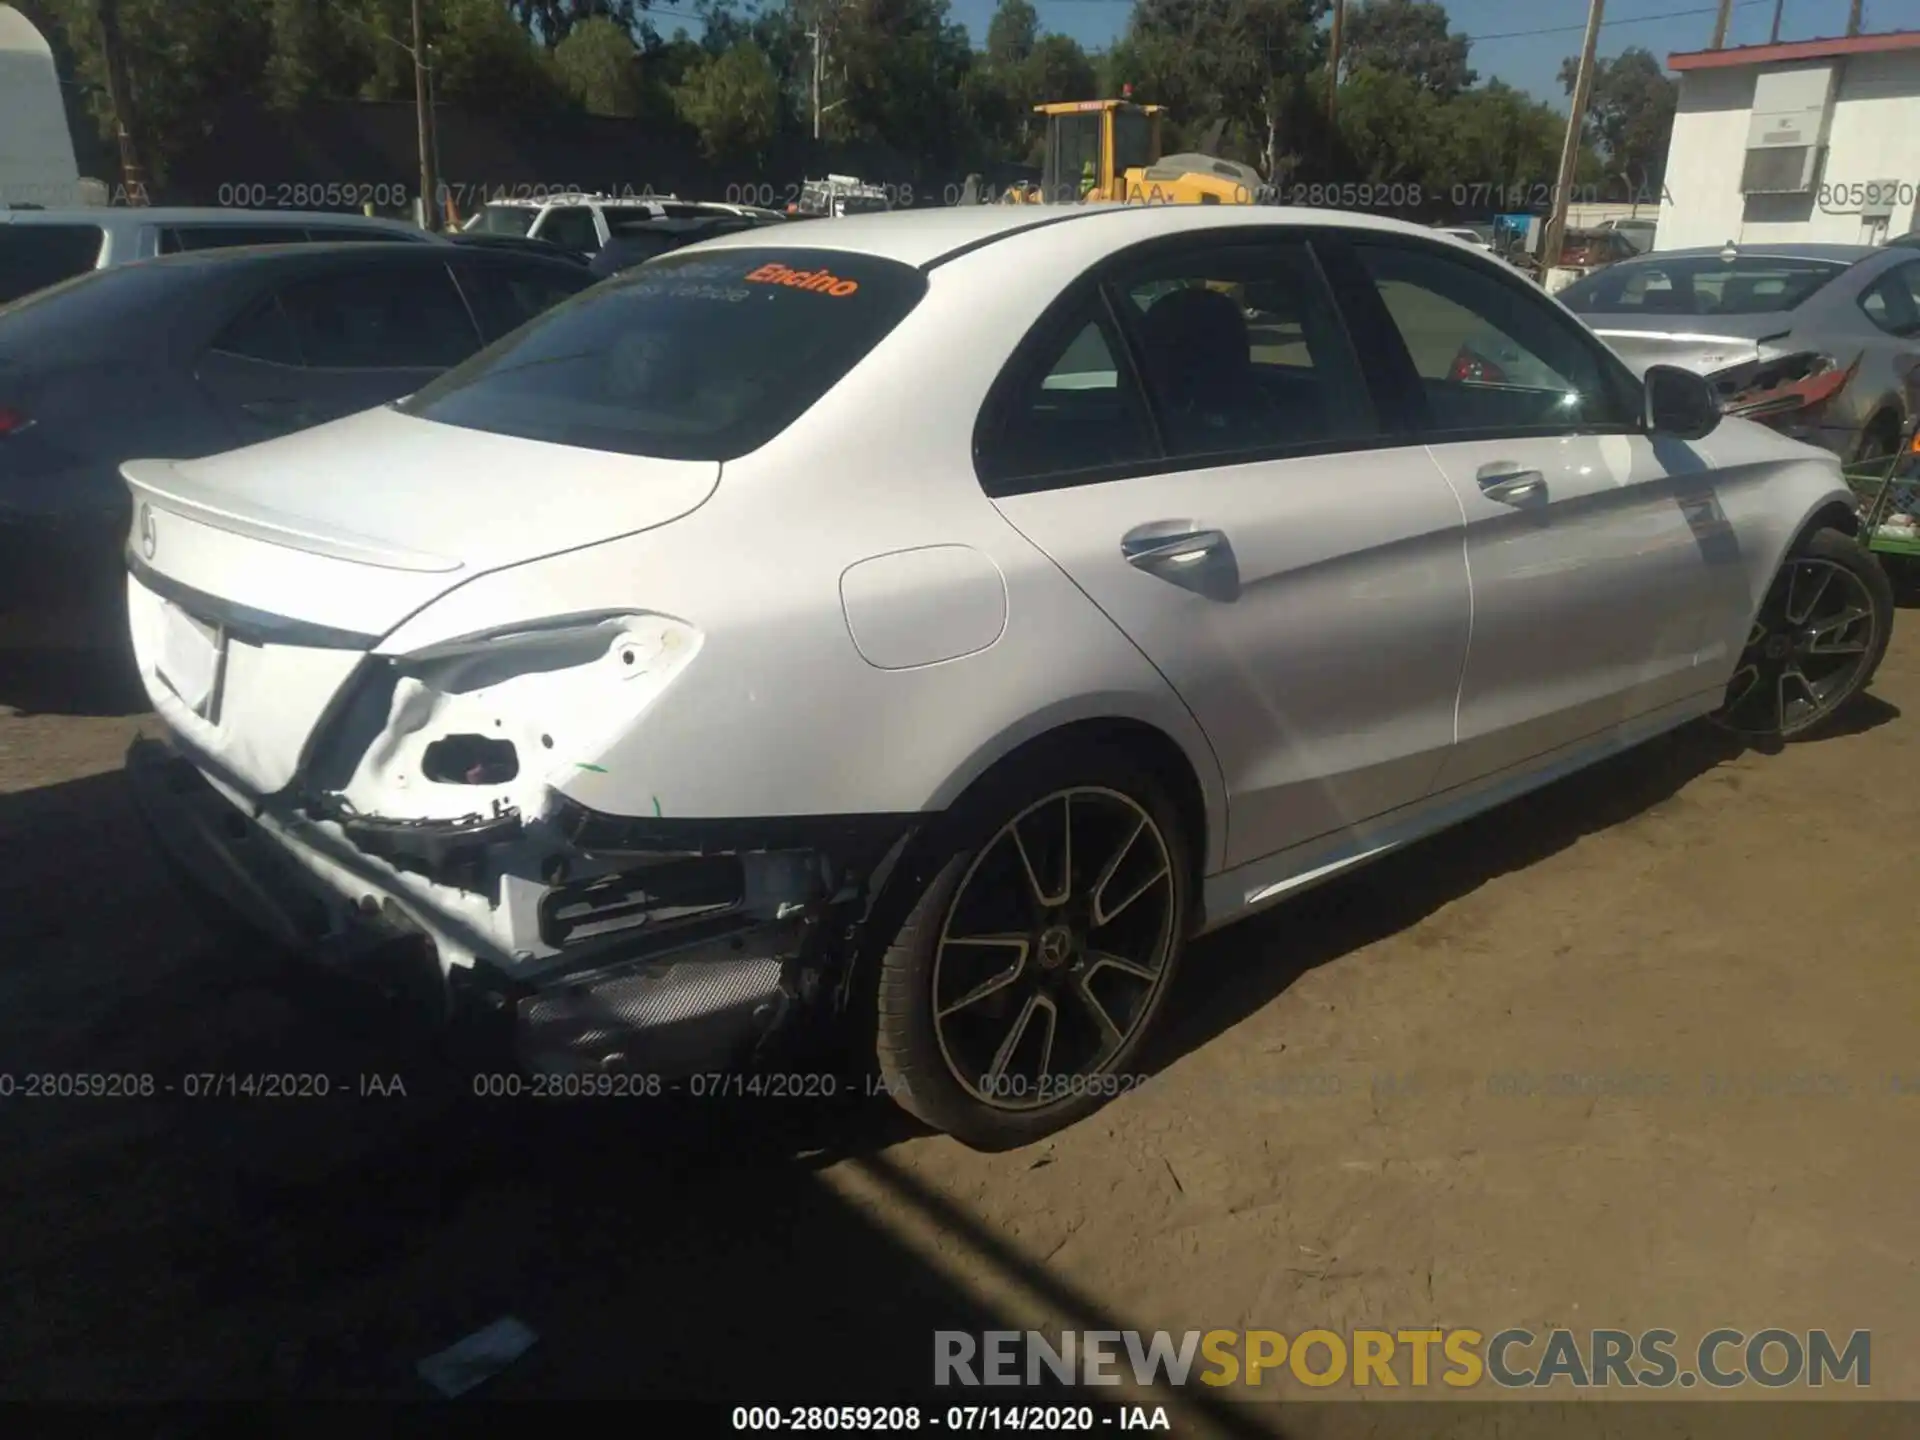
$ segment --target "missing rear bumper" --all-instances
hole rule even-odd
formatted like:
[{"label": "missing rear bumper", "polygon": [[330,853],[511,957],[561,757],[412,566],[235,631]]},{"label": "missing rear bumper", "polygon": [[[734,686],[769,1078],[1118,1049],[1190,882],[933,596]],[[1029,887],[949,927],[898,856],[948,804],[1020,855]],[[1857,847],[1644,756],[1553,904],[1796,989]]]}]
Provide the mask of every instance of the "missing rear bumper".
[{"label": "missing rear bumper", "polygon": [[[425,1003],[418,1007],[478,1038],[480,1050],[540,1071],[634,1070],[669,1076],[750,1066],[792,1022],[841,998],[849,935],[881,837],[890,845],[903,833],[899,816],[832,822],[810,832],[805,821],[771,822],[779,832],[756,837],[749,822],[630,822],[562,806],[562,822],[502,823],[495,832],[501,849],[547,848],[542,882],[509,884],[479,835],[439,821],[408,827],[407,841],[458,843],[467,886],[490,890],[492,914],[495,938],[483,944],[422,902],[421,888],[360,824],[339,827],[360,858],[351,874],[305,832],[238,808],[172,745],[142,739],[129,752],[126,768],[139,808],[176,875],[206,906],[291,951],[328,962],[329,968]],[[756,838],[782,842],[794,849],[719,849]],[[544,955],[512,948],[511,935],[538,935]]]}]

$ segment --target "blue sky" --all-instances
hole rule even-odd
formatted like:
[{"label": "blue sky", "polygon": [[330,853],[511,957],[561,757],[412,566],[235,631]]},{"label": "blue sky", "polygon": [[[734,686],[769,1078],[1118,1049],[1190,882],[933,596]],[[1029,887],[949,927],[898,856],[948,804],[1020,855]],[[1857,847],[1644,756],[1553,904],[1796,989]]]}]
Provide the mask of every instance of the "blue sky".
[{"label": "blue sky", "polygon": [[[1579,51],[1588,8],[1585,0],[1453,0],[1447,6],[1454,28],[1473,36],[1472,62],[1483,79],[1497,77],[1564,109],[1565,99],[1556,78],[1561,59]],[[1598,53],[1606,58],[1633,44],[1647,47],[1663,60],[1669,53],[1706,48],[1711,39],[1717,0],[1609,0]],[[1106,47],[1124,28],[1133,0],[1033,0],[1047,29],[1071,36],[1090,50]],[[1781,40],[1843,35],[1850,0],[1785,0]],[[1769,37],[1775,0],[1735,0],[1728,44],[1764,43]],[[1864,0],[1864,30],[1920,29],[1920,0]],[[976,45],[982,43],[996,0],[950,0],[953,18],[967,27]],[[655,12],[662,30],[670,33],[683,11],[670,0]]]},{"label": "blue sky", "polygon": [[[1563,107],[1565,98],[1555,78],[1563,58],[1579,52],[1588,10],[1586,0],[1452,0],[1446,6],[1454,28],[1474,37],[1471,60],[1483,79],[1495,76]],[[1645,46],[1663,60],[1672,52],[1707,48],[1711,41],[1717,0],[1608,0],[1598,50],[1604,58],[1632,45]],[[1088,49],[1104,47],[1124,28],[1132,0],[1033,0],[1047,29],[1075,37]],[[1850,0],[1785,0],[1781,40],[1844,35]],[[1728,44],[1765,43],[1771,31],[1774,0],[1735,0]],[[1920,0],[1864,0],[1864,30],[1920,29]],[[980,43],[994,8],[994,0],[951,0],[954,15]]]}]

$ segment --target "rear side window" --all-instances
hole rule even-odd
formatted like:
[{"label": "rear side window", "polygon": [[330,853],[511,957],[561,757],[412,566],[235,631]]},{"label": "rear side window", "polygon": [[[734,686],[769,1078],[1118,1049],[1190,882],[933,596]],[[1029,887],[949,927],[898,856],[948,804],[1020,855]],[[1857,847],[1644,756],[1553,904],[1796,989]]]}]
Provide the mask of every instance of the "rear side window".
[{"label": "rear side window", "polygon": [[228,355],[283,366],[301,366],[302,360],[298,339],[291,321],[277,296],[270,296],[246,309],[218,335],[209,348]]},{"label": "rear side window", "polygon": [[93,269],[98,261],[105,233],[95,225],[11,225],[0,226],[0,305]]},{"label": "rear side window", "polygon": [[458,267],[458,277],[487,341],[497,340],[591,285],[593,276],[568,265],[498,261],[492,263],[469,263]]},{"label": "rear side window", "polygon": [[170,227],[161,231],[159,251],[163,254],[234,247],[304,243],[308,237],[305,227],[236,225]]},{"label": "rear side window", "polygon": [[1920,334],[1920,260],[1897,268],[1868,289],[1859,299],[1858,305],[1876,327],[1897,337],[1907,338]]},{"label": "rear side window", "polygon": [[377,269],[347,271],[294,283],[280,292],[279,298],[298,338],[299,350],[309,367],[341,369],[441,369],[457,364],[476,350],[481,342],[464,302],[444,264],[384,265]]},{"label": "rear side window", "polygon": [[915,269],[883,258],[836,251],[751,248],[672,254],[587,291],[425,387],[401,406],[408,414],[466,428],[618,453],[690,460],[727,460],[746,453],[769,441],[826,393],[901,321],[924,294],[926,281]]}]

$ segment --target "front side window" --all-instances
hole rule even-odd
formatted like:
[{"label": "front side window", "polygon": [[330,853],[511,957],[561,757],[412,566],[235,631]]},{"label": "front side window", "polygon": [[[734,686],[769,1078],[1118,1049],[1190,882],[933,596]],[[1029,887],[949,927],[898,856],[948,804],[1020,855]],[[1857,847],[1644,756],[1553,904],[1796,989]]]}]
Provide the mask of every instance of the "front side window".
[{"label": "front side window", "polygon": [[0,305],[92,270],[97,266],[104,239],[104,231],[96,225],[14,224],[0,226]]},{"label": "front side window", "polygon": [[1363,243],[1354,246],[1410,359],[1424,397],[1428,430],[1439,435],[1486,431],[1503,434],[1558,433],[1597,427],[1631,427],[1637,420],[1637,402],[1626,379],[1607,360],[1597,343],[1559,313],[1549,301],[1524,286],[1437,251]]},{"label": "front side window", "polygon": [[443,369],[470,357],[481,343],[464,301],[443,264],[406,265],[331,274],[290,284],[278,294],[308,367],[337,369]]},{"label": "front side window", "polygon": [[618,453],[675,459],[726,460],[747,453],[770,440],[829,391],[901,321],[924,294],[926,282],[917,270],[893,261],[847,251],[751,248],[667,255],[578,295],[424,388],[401,407],[406,414],[466,428]]}]

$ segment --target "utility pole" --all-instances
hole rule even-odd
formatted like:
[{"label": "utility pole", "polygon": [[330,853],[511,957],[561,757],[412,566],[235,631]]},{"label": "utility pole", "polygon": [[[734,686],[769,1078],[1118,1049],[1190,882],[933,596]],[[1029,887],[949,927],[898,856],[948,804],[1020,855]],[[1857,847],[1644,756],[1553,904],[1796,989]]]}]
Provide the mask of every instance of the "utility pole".
[{"label": "utility pole", "polygon": [[1717,50],[1724,48],[1730,21],[1732,0],[1720,0],[1712,41],[1711,48]]},{"label": "utility pole", "polygon": [[439,229],[438,201],[430,121],[428,82],[423,31],[422,0],[411,0],[412,38],[411,55],[414,61],[422,217],[424,228],[430,231]]},{"label": "utility pole", "polygon": [[1775,44],[1779,42],[1784,6],[1784,0],[1775,0],[1769,44]]},{"label": "utility pole", "polygon": [[1846,32],[1846,36],[1850,38],[1859,35],[1863,21],[1863,0],[1852,0]]},{"label": "utility pole", "polygon": [[821,138],[821,92],[823,59],[823,32],[817,25],[806,33],[812,44],[811,89],[812,132],[815,142]]},{"label": "utility pole", "polygon": [[1550,269],[1558,265],[1566,227],[1568,203],[1577,168],[1586,113],[1592,84],[1598,36],[1602,22],[1604,0],[1591,0],[1582,52],[1573,93],[1556,188],[1552,198],[1552,208],[1539,262],[1540,279],[1544,287]]},{"label": "utility pole", "polygon": [[131,89],[118,20],[118,0],[97,0],[96,13],[105,65],[108,96],[113,110],[122,170],[123,184],[129,205],[145,205],[149,203],[145,170],[135,141],[131,109]]},{"label": "utility pole", "polygon": [[1327,124],[1330,136],[1334,127],[1336,115],[1336,97],[1342,60],[1345,0],[1333,0],[1328,71]]}]

